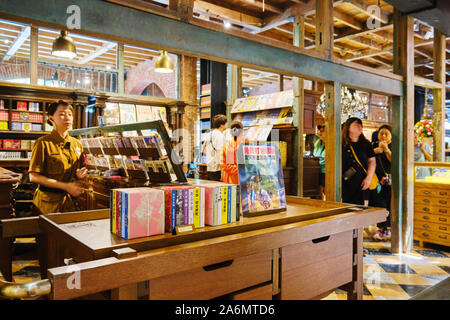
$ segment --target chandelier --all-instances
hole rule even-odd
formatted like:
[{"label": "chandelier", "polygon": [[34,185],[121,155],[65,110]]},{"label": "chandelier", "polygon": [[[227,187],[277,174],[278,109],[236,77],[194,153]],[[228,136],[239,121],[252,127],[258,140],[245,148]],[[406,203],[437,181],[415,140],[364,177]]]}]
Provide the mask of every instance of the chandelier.
[{"label": "chandelier", "polygon": [[[367,119],[368,111],[368,96],[363,94],[363,95],[356,91],[355,90],[353,94],[346,86],[342,86],[341,91],[341,119],[342,123],[351,117],[358,117],[362,119]],[[325,118],[325,93],[321,95],[319,103],[317,107],[317,111],[321,116]]]}]

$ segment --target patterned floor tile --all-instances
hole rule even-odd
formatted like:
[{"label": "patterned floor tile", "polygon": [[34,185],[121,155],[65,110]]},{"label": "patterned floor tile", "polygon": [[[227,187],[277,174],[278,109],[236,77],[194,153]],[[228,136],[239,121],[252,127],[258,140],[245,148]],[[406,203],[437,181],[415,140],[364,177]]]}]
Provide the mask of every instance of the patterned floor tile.
[{"label": "patterned floor tile", "polygon": [[373,263],[369,264],[370,263],[364,263],[363,266],[363,272],[366,273],[366,272],[370,273],[381,272],[385,272],[377,263]]},{"label": "patterned floor tile", "polygon": [[432,257],[427,257],[426,259],[431,262],[432,262],[432,264],[440,266],[450,266],[450,258],[446,258]]},{"label": "patterned floor tile", "polygon": [[377,300],[371,295],[363,295],[363,300]]},{"label": "patterned floor tile", "polygon": [[403,254],[405,255],[397,255],[398,260],[405,263],[409,265],[413,264],[414,265],[432,265],[432,263],[424,257],[422,256],[416,255],[418,256],[407,254]]},{"label": "patterned floor tile", "polygon": [[434,285],[446,279],[449,276],[441,275],[437,275],[421,274],[422,278],[426,279],[430,284],[430,285]]},{"label": "patterned floor tile", "polygon": [[412,297],[417,294],[428,288],[429,288],[429,286],[419,285],[406,285],[400,284],[400,287]]},{"label": "patterned floor tile", "polygon": [[40,276],[40,267],[36,266],[27,266],[18,270],[13,273],[13,276],[18,276],[25,277],[36,278]]},{"label": "patterned floor tile", "polygon": [[385,296],[373,296],[374,300],[406,300],[410,299],[410,296],[408,295],[399,297],[395,296],[393,297]]},{"label": "patterned floor tile", "polygon": [[371,255],[384,255],[391,256],[393,255],[390,251],[389,249],[383,248],[368,248],[368,254]]},{"label": "patterned floor tile", "polygon": [[422,255],[426,257],[434,257],[446,258],[450,257],[446,254],[440,251],[436,250],[430,250],[426,249],[428,250],[414,250],[417,252]]},{"label": "patterned floor tile", "polygon": [[373,264],[377,262],[373,259],[373,257],[369,255],[368,255],[367,255],[363,257],[363,263],[366,264]]},{"label": "patterned floor tile", "polygon": [[418,274],[409,274],[393,273],[389,273],[389,275],[397,284],[404,285],[420,285],[429,286],[430,284],[429,282],[420,275]]},{"label": "patterned floor tile", "polygon": [[428,265],[430,266],[424,265],[416,265],[412,264],[408,266],[411,267],[415,272],[419,274],[434,275],[446,276],[447,274],[444,270],[437,266],[433,265]]},{"label": "patterned floor tile", "polygon": [[449,274],[450,276],[450,266],[439,266],[439,268],[443,270]]},{"label": "patterned floor tile", "polygon": [[366,284],[367,288],[370,292],[375,298],[380,297],[390,297],[409,298],[409,296],[399,285],[395,284]]},{"label": "patterned floor tile", "polygon": [[415,274],[415,271],[405,264],[381,264],[380,262],[380,266],[388,273],[402,273]]},{"label": "patterned floor tile", "polygon": [[397,284],[397,282],[388,274],[384,272],[375,272],[371,273],[366,271],[363,275],[363,283],[366,284]]},{"label": "patterned floor tile", "polygon": [[372,256],[372,257],[377,263],[382,264],[404,264],[404,262],[399,259],[398,256]]}]

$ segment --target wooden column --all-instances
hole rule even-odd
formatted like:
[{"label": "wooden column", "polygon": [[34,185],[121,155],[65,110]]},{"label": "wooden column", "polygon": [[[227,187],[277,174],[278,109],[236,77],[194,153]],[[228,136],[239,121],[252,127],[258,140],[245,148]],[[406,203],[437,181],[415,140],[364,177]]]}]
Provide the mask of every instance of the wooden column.
[{"label": "wooden column", "polygon": [[227,80],[227,108],[226,112],[227,118],[228,123],[230,124],[232,120],[231,109],[235,99],[242,97],[242,68],[235,65],[228,64],[227,67],[227,75],[228,73]]},{"label": "wooden column", "polygon": [[393,202],[391,206],[391,251],[395,253],[407,253],[411,251],[413,243],[414,195],[414,148],[413,144],[414,138],[414,35],[413,26],[414,22],[412,17],[405,16],[398,10],[394,8],[394,73],[404,76],[403,99],[395,95],[392,100],[393,123],[392,121],[393,137],[392,164],[393,182],[392,188],[393,192]]},{"label": "wooden column", "polygon": [[[303,136],[304,130],[304,78],[294,77],[293,80],[293,85],[294,103],[293,108],[294,118],[293,125],[298,128],[294,138],[293,152],[294,156],[294,164],[296,164],[297,174],[297,196],[303,197],[303,158],[304,140]],[[294,22],[293,33],[294,31],[293,42],[294,46],[304,48],[305,18],[303,15],[294,17]]]},{"label": "wooden column", "polygon": [[445,161],[445,102],[446,90],[445,86],[446,80],[446,36],[434,27],[434,42],[433,55],[434,65],[433,63],[434,71],[434,81],[442,85],[441,89],[433,89],[433,125],[434,129],[433,138],[433,160],[436,161],[441,162]]},{"label": "wooden column", "polygon": [[197,58],[190,57],[182,55],[180,61],[181,60],[179,77],[180,81],[179,93],[180,99],[186,102],[187,104],[184,110],[183,120],[183,147],[184,163],[187,164],[193,160],[194,153],[195,137],[199,134],[196,129],[196,122],[198,117],[197,82],[196,73],[197,75]]},{"label": "wooden column", "polygon": [[341,201],[341,178],[342,174],[341,163],[341,129],[340,125],[341,121],[341,108],[340,104],[341,98],[341,83],[337,82],[325,84],[325,105],[326,103],[325,112],[326,139],[325,148],[325,195],[327,201]]},{"label": "wooden column", "polygon": [[124,94],[124,44],[123,42],[119,42],[117,48],[117,66],[118,70],[117,81],[117,89],[119,94]]},{"label": "wooden column", "polygon": [[316,29],[315,33],[316,45],[316,50],[323,54],[327,59],[331,59],[333,55],[334,35],[333,0],[316,0]]},{"label": "wooden column", "polygon": [[34,26],[31,26],[30,43],[30,84],[38,84],[38,27]]}]

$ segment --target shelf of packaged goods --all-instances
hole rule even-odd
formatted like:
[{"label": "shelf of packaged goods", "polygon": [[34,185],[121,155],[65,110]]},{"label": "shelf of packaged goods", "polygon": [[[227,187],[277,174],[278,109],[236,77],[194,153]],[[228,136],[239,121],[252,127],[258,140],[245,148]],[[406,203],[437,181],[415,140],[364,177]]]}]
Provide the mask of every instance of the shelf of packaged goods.
[{"label": "shelf of packaged goods", "polygon": [[0,151],[9,151],[24,152],[31,151],[33,150],[23,149],[0,149]]},{"label": "shelf of packaged goods", "polygon": [[[36,113],[43,114],[43,112],[41,111],[33,111],[23,110],[13,109],[10,111],[15,112],[23,112],[32,113]],[[1,110],[9,110],[7,109],[0,109]]]},{"label": "shelf of packaged goods", "polygon": [[15,130],[2,130],[1,129],[0,134],[22,134],[39,135],[44,135],[50,133],[49,131],[33,131]]},{"label": "shelf of packaged goods", "polygon": [[202,105],[204,106],[200,105],[199,108],[209,108],[212,106],[210,105]]}]

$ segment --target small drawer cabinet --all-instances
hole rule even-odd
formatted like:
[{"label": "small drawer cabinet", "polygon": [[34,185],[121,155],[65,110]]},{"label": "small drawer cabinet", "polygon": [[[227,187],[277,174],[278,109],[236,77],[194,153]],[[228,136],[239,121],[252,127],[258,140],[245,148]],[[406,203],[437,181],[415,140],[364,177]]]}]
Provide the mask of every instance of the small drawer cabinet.
[{"label": "small drawer cabinet", "polygon": [[416,179],[414,189],[414,239],[419,241],[419,245],[422,246],[424,242],[432,243],[441,245],[450,246],[450,176],[446,175],[450,168],[450,164],[440,163],[426,163],[416,164],[416,173],[418,167],[423,167],[427,165],[431,168],[429,171],[430,175],[422,179]]}]

